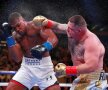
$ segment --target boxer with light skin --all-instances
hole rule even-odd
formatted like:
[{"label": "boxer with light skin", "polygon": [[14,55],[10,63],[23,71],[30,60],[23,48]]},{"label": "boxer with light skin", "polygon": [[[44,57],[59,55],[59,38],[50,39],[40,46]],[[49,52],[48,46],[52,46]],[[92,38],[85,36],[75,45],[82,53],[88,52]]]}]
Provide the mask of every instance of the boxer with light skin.
[{"label": "boxer with light skin", "polygon": [[[83,17],[79,15],[74,15],[76,16],[71,17],[69,20],[68,24],[62,24],[49,20],[45,18],[44,19],[43,21],[41,20],[42,21],[40,25],[45,26],[47,26],[53,28],[56,33],[60,31],[60,30],[64,32],[64,30],[67,34],[68,38],[68,47],[71,54],[72,61],[74,66],[76,66],[73,68],[77,68],[76,69],[75,73],[70,72],[72,73],[69,74],[81,74],[86,73],[93,72],[97,70],[102,70],[103,68],[103,61],[105,50],[104,46],[103,45],[97,36],[93,33],[88,30],[86,22]],[[36,16],[33,20],[33,21],[38,27],[37,23],[38,25],[36,18]],[[61,63],[58,68],[59,70],[62,65]],[[51,23],[50,26],[49,25],[49,23]],[[71,68],[69,67],[71,69],[72,69],[73,65]],[[40,18],[42,19],[44,18]]]},{"label": "boxer with light skin", "polygon": [[66,66],[65,64],[61,63],[60,63],[55,67],[56,73],[57,73],[61,76],[59,77],[66,75],[74,75],[87,74],[103,70],[103,60],[105,52],[105,48],[103,44],[101,42],[98,37],[87,28],[87,24],[84,18],[80,15],[75,15],[70,18],[67,24],[63,24],[50,20],[43,16],[44,17],[36,16],[33,20],[33,22],[38,26],[45,27],[47,26],[53,29],[56,33],[60,33],[64,32],[67,33],[68,39],[68,48],[70,52],[72,61],[73,62],[73,66]]},{"label": "boxer with light skin", "polygon": [[[9,22],[7,23],[3,23],[2,26],[3,31],[5,36],[6,36],[7,45],[12,58],[17,62],[22,62],[21,65],[20,69],[18,71],[9,83],[7,88],[6,90],[29,90],[36,84],[38,85],[41,90],[60,90],[60,87],[54,72],[53,65],[49,52],[51,50],[57,45],[58,41],[57,37],[56,36],[52,31],[51,29],[47,27],[45,28],[41,28],[36,26],[33,21],[25,21],[21,14],[17,12],[13,12],[15,13],[11,13],[9,17]],[[10,31],[14,30],[13,31],[13,32]]]}]

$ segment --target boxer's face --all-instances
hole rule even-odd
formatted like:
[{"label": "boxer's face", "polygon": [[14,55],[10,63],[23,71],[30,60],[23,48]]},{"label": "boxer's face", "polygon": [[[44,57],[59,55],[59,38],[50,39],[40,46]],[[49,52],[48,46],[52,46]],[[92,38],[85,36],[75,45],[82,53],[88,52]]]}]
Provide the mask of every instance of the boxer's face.
[{"label": "boxer's face", "polygon": [[67,32],[68,36],[72,38],[76,38],[77,35],[76,30],[77,29],[74,25],[74,23],[68,22],[68,28]]},{"label": "boxer's face", "polygon": [[68,27],[67,31],[68,37],[73,38],[77,40],[79,40],[81,36],[81,32],[82,33],[80,29],[80,27],[74,25],[74,23],[68,22]]},{"label": "boxer's face", "polygon": [[26,23],[23,18],[18,18],[16,19],[15,19],[11,25],[17,33],[21,34],[22,35],[26,33]]}]

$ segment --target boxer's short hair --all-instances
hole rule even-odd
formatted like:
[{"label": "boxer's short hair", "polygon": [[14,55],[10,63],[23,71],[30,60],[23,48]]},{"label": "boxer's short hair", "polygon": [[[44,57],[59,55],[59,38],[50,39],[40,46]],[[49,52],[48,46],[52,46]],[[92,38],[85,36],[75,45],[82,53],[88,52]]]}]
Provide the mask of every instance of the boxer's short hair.
[{"label": "boxer's short hair", "polygon": [[21,14],[17,12],[14,12],[10,14],[8,20],[9,23],[13,22],[14,20],[20,17],[22,17],[22,15]]},{"label": "boxer's short hair", "polygon": [[75,15],[70,18],[69,19],[70,22],[75,24],[77,26],[82,26],[80,27],[87,26],[87,24],[84,18],[80,15]]}]

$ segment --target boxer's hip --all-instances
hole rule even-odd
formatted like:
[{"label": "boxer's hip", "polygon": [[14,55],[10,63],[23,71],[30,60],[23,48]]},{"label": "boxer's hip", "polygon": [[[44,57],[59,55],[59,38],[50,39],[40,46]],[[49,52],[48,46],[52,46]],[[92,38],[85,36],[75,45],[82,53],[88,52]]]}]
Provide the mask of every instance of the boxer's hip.
[{"label": "boxer's hip", "polygon": [[106,76],[104,71],[95,71],[97,72],[93,72],[88,74],[81,74],[73,81],[74,89],[69,89],[72,90],[103,90],[107,87],[107,83]]}]

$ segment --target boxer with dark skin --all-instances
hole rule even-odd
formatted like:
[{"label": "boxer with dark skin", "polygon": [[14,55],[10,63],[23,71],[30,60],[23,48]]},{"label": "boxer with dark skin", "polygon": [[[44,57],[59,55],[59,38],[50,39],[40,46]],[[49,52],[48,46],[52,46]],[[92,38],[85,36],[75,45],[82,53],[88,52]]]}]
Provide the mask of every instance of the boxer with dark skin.
[{"label": "boxer with dark skin", "polygon": [[[49,27],[43,28],[37,27],[34,23],[33,21],[25,21],[25,20],[20,13],[16,12],[10,14],[8,23],[4,23],[2,24],[4,35],[5,33],[6,37],[8,48],[12,58],[17,62],[22,62],[20,70],[17,73],[12,79],[9,83],[6,90],[27,90],[32,88],[34,84],[35,84],[39,85],[40,89],[43,90],[60,90],[60,87],[55,76],[53,69],[53,65],[51,60],[50,57],[49,51],[57,45],[58,41],[58,40],[56,36]],[[11,30],[13,30],[12,34],[11,31]],[[35,66],[35,70],[34,68]]]}]

